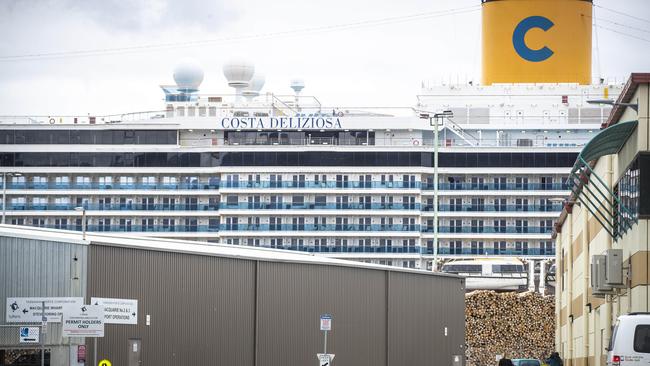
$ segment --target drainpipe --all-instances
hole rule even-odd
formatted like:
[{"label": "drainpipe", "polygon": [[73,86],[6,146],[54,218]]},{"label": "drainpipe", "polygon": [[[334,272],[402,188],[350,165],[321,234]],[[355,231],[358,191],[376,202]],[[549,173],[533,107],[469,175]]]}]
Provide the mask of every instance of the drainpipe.
[{"label": "drainpipe", "polygon": [[[613,299],[610,295],[609,300],[604,303],[605,308],[604,337],[604,345],[601,346],[599,353],[604,353],[604,347],[609,344],[609,340],[611,339],[613,310]],[[613,156],[609,155],[605,157],[606,161],[606,173],[605,180],[609,189],[612,190],[613,184],[613,166],[612,168]],[[611,236],[607,235],[606,244],[607,250],[612,249],[613,241]]]},{"label": "drainpipe", "polygon": [[574,355],[574,348],[572,312],[573,288],[573,213],[568,214],[566,219],[568,244],[567,259],[567,327],[567,339],[568,353],[565,357],[573,363]]},{"label": "drainpipe", "polygon": [[582,298],[583,320],[583,355],[587,360],[589,356],[589,319],[590,315],[587,311],[587,305],[589,302],[588,293],[588,289],[590,286],[590,266],[589,243],[589,229],[588,225],[589,221],[589,215],[586,207],[581,207],[582,233],[582,243],[583,265],[583,294]]},{"label": "drainpipe", "polygon": [[[563,353],[562,346],[561,310],[562,304],[561,300],[564,289],[562,286],[563,270],[567,263],[562,263],[561,261],[563,249],[562,233],[557,233],[556,240],[556,256],[555,261],[556,265],[555,286],[555,298],[556,320],[556,346],[555,348],[558,352]],[[559,266],[561,262],[563,265]]]}]

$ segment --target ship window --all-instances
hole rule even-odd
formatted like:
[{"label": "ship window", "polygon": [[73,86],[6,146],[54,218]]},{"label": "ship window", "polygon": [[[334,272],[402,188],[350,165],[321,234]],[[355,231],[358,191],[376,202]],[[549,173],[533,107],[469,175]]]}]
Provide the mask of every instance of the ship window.
[{"label": "ship window", "polygon": [[522,265],[510,264],[502,264],[500,265],[492,265],[492,272],[495,273],[520,273],[524,272],[523,266]]},{"label": "ship window", "polygon": [[452,273],[482,273],[482,265],[478,264],[474,265],[466,264],[468,265],[454,264],[451,264],[443,266],[442,270],[443,272]]}]

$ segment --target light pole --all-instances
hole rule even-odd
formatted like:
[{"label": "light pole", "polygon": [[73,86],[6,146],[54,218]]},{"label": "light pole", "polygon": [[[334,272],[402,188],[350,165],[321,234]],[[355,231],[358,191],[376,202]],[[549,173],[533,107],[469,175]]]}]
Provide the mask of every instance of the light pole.
[{"label": "light pole", "polygon": [[21,173],[13,172],[3,172],[3,188],[2,209],[2,215],[1,224],[5,224],[6,210],[6,180],[8,176],[13,177],[13,176],[18,177],[22,176],[22,174]]},{"label": "light pole", "polygon": [[453,117],[453,112],[450,110],[446,110],[438,113],[434,113],[432,117],[428,113],[420,114],[420,118],[429,119],[429,123],[433,127],[434,133],[434,186],[433,188],[434,192],[434,205],[433,232],[434,234],[432,272],[437,272],[438,250],[438,213],[439,185],[438,181],[439,165],[438,161],[439,151],[439,130],[441,123],[446,118]]},{"label": "light pole", "polygon": [[86,240],[86,231],[87,227],[86,216],[86,209],[83,207],[75,207],[74,210],[82,213],[82,239],[85,240]]}]

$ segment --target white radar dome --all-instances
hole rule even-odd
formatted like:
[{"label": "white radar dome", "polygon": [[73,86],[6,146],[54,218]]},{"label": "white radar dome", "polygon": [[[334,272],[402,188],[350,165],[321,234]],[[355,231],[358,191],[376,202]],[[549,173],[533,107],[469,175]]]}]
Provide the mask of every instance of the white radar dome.
[{"label": "white radar dome", "polygon": [[182,59],[177,65],[174,70],[173,76],[179,90],[191,92],[197,91],[204,78],[204,72],[201,66],[193,59]]},{"label": "white radar dome", "polygon": [[245,96],[251,96],[253,97],[258,96],[265,83],[265,75],[260,72],[256,72],[250,81],[249,86],[244,89],[242,93]]},{"label": "white radar dome", "polygon": [[301,79],[293,79],[292,81],[291,79],[290,85],[291,89],[293,89],[296,94],[298,94],[304,89],[305,85],[304,81]]},{"label": "white radar dome", "polygon": [[237,89],[242,88],[248,87],[253,76],[255,72],[255,68],[253,64],[245,60],[239,59],[234,59],[227,62],[223,65],[223,73],[228,81],[228,85]]}]

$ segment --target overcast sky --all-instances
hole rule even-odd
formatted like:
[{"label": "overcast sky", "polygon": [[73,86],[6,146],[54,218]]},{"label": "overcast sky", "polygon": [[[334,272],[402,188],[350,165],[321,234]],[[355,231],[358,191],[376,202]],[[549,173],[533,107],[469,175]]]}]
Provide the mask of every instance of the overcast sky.
[{"label": "overcast sky", "polygon": [[[317,1],[293,0],[29,0],[0,0],[0,115],[16,114],[25,115],[103,114],[162,109],[162,93],[158,86],[173,83],[172,70],[179,59],[190,56],[204,66],[205,76],[201,91],[211,93],[230,93],[220,67],[230,57],[246,57],[267,74],[264,91],[289,95],[289,79],[302,77],[306,84],[304,94],[317,96],[326,106],[413,106],[422,82],[480,80],[480,0],[339,0]],[[650,4],[647,0],[595,0],[597,24],[607,28],[594,28],[594,74],[623,81],[631,71],[650,71]],[[100,50],[198,41],[221,40],[185,47],[143,48],[136,51],[117,51],[110,54],[56,57],[33,57],[17,60],[6,56],[48,54],[84,50]],[[396,21],[373,22],[384,18],[417,15]],[[629,14],[641,19],[622,15],[611,10]],[[451,9],[454,13],[436,14]],[[355,24],[341,28],[336,25]]]}]

